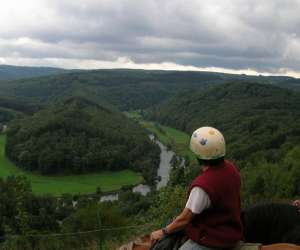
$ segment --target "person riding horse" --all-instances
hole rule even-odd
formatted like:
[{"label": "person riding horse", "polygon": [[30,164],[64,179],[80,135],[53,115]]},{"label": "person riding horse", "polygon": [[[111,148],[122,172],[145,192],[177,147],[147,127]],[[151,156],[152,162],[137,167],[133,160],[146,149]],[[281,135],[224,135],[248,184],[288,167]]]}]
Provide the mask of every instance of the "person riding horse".
[{"label": "person riding horse", "polygon": [[164,236],[183,229],[188,239],[180,248],[180,250],[197,249],[202,250],[232,248],[242,239],[242,226],[240,218],[241,207],[240,202],[240,174],[234,165],[229,161],[224,159],[225,155],[225,139],[220,131],[211,127],[202,127],[193,132],[190,142],[190,149],[196,156],[199,163],[202,167],[202,172],[194,179],[189,188],[188,193],[188,197],[186,205],[182,212],[175,219],[175,220],[164,228],[151,233],[151,238],[152,242],[159,240]]}]

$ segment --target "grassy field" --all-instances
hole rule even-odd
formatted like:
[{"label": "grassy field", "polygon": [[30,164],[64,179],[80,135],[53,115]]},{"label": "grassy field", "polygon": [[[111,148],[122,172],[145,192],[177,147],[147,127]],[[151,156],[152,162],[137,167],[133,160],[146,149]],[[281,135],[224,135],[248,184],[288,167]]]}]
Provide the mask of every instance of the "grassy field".
[{"label": "grassy field", "polygon": [[169,146],[179,155],[186,157],[188,157],[190,161],[196,161],[195,157],[189,148],[190,136],[186,133],[170,127],[161,125],[157,123],[152,122],[143,120],[139,120],[140,124],[151,132],[154,133],[163,144]]},{"label": "grassy field", "polygon": [[156,135],[159,140],[165,145],[169,146],[179,155],[187,157],[192,161],[196,160],[193,153],[190,151],[189,147],[190,139],[190,135],[182,131],[175,129],[174,128],[162,125],[156,122],[149,121],[143,120],[139,110],[135,110],[137,111],[125,112],[123,113],[129,118],[133,119],[141,124],[141,125],[152,133]]},{"label": "grassy field", "polygon": [[108,172],[89,174],[80,175],[62,176],[44,176],[23,171],[17,167],[7,159],[4,155],[4,149],[6,138],[4,135],[0,135],[0,177],[6,177],[10,175],[25,175],[31,181],[33,192],[39,194],[50,194],[58,196],[64,193],[78,194],[95,193],[97,187],[100,187],[103,192],[113,191],[119,189],[123,186],[130,185],[134,185],[139,183],[143,181],[142,175],[129,170],[125,170],[116,172]]}]

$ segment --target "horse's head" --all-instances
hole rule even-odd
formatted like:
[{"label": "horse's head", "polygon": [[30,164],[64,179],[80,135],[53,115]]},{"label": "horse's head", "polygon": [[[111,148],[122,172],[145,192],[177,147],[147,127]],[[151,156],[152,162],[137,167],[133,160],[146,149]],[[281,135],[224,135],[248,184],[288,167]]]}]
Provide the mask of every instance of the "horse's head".
[{"label": "horse's head", "polygon": [[147,235],[136,239],[125,245],[124,245],[117,250],[149,250],[151,246],[151,242],[150,237],[151,236]]},{"label": "horse's head", "polygon": [[132,250],[149,250],[151,246],[151,242],[150,237],[149,235],[145,236],[144,236],[139,239],[139,240],[134,242]]}]

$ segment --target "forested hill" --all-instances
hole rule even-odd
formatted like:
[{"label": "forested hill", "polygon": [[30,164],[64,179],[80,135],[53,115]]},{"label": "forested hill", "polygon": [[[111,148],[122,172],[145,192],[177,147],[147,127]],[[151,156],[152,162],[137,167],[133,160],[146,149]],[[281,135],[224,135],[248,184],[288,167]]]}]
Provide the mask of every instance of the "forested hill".
[{"label": "forested hill", "polygon": [[192,92],[186,92],[171,99],[162,104],[155,107],[149,113],[147,118],[156,120],[162,123],[191,133],[196,128],[207,125],[217,127],[224,133],[227,140],[229,157],[239,160],[256,160],[263,157],[272,162],[280,160],[287,150],[300,144],[300,93],[268,85],[249,83],[231,83],[208,89],[204,91]]},{"label": "forested hill", "polygon": [[287,88],[300,89],[300,80],[289,77],[272,77],[256,76],[238,75],[209,72],[192,72],[135,70],[116,69],[112,70],[98,70],[74,72],[67,74],[5,82],[0,82],[0,93],[4,93],[11,96],[24,99],[30,102],[47,103],[65,99],[71,96],[82,96],[90,99],[103,105],[111,104],[122,110],[139,109],[145,109],[162,101],[183,90],[189,90],[193,91],[212,85],[220,84],[234,80],[242,82],[246,81],[250,81],[275,85]]},{"label": "forested hill", "polygon": [[106,106],[112,105],[117,107],[122,110],[137,109],[141,109],[149,107],[169,97],[183,89],[191,89],[203,87],[210,83],[217,83],[218,79],[223,80],[219,75],[208,73],[186,72],[156,71],[132,70],[92,70],[94,71],[75,72],[67,74],[29,79],[25,79],[14,81],[0,83],[0,91],[9,95],[28,100],[30,102],[45,104],[63,100],[72,96],[81,96],[89,99]]},{"label": "forested hill", "polygon": [[20,66],[4,65],[0,65],[0,80],[14,80],[24,78],[30,78],[44,76],[55,75],[65,73],[69,71],[63,69],[50,67],[30,67]]},{"label": "forested hill", "polygon": [[35,112],[39,109],[39,106],[28,103],[18,99],[19,98],[15,98],[4,96],[0,96],[0,123],[6,123],[18,117],[22,117],[25,114],[31,114]]},{"label": "forested hill", "polygon": [[111,171],[123,169],[132,169],[142,173],[146,180],[151,181],[155,178],[159,160],[159,149],[157,145],[149,139],[147,133],[135,122],[126,118],[123,114],[100,106],[85,99],[76,97],[70,99],[59,105],[51,106],[46,109],[39,111],[32,116],[13,121],[10,126],[7,136],[6,152],[7,156],[21,168],[32,171],[37,171],[43,174],[62,174],[95,172],[108,170]]}]

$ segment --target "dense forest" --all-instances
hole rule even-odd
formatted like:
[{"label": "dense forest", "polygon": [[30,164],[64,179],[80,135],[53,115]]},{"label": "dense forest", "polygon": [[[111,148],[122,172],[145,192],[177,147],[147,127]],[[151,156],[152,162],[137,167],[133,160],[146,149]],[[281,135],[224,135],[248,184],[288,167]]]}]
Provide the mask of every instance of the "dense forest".
[{"label": "dense forest", "polygon": [[200,126],[210,125],[219,128],[224,134],[227,140],[229,157],[238,160],[254,160],[263,155],[268,160],[274,162],[278,161],[288,149],[299,144],[300,138],[300,93],[267,85],[251,83],[231,83],[197,92],[186,92],[177,96],[166,102],[151,109],[148,114],[148,118],[190,133]]},{"label": "dense forest", "polygon": [[103,105],[110,106],[115,106],[121,110],[127,110],[144,109],[159,103],[175,94],[184,90],[194,91],[212,85],[220,84],[235,80],[242,82],[247,81],[251,81],[281,86],[287,88],[300,89],[300,80],[289,77],[272,77],[258,76],[236,75],[220,73],[204,72],[155,71],[115,69],[116,70],[98,70],[74,72],[58,75],[43,77],[4,82],[0,82],[0,92],[19,99],[23,99],[30,103],[48,104],[50,102],[56,102],[75,96],[81,96]]},{"label": "dense forest", "polygon": [[7,123],[11,120],[22,117],[25,115],[29,115],[39,110],[39,105],[34,105],[21,100],[13,97],[4,96],[0,96],[0,123],[4,123],[3,124]]},{"label": "dense forest", "polygon": [[200,85],[204,87],[210,82],[219,78],[213,75],[204,73],[200,76],[196,73],[185,73],[156,71],[130,70],[94,70],[96,71],[75,72],[61,75],[20,80],[0,83],[0,91],[9,95],[24,99],[31,103],[47,104],[51,102],[57,102],[75,96],[81,96],[89,99],[106,106],[115,106],[122,110],[139,109],[148,107],[169,97],[183,88],[196,88]]},{"label": "dense forest", "polygon": [[159,159],[159,147],[149,139],[146,132],[137,124],[129,119],[119,112],[110,110],[85,99],[76,97],[67,100],[59,105],[54,105],[40,111],[31,116],[16,120],[11,123],[7,136],[6,155],[20,167],[26,170],[37,171],[43,174],[62,174],[95,172],[109,170],[114,171],[127,168],[141,172],[148,182],[153,182],[156,175]]}]

